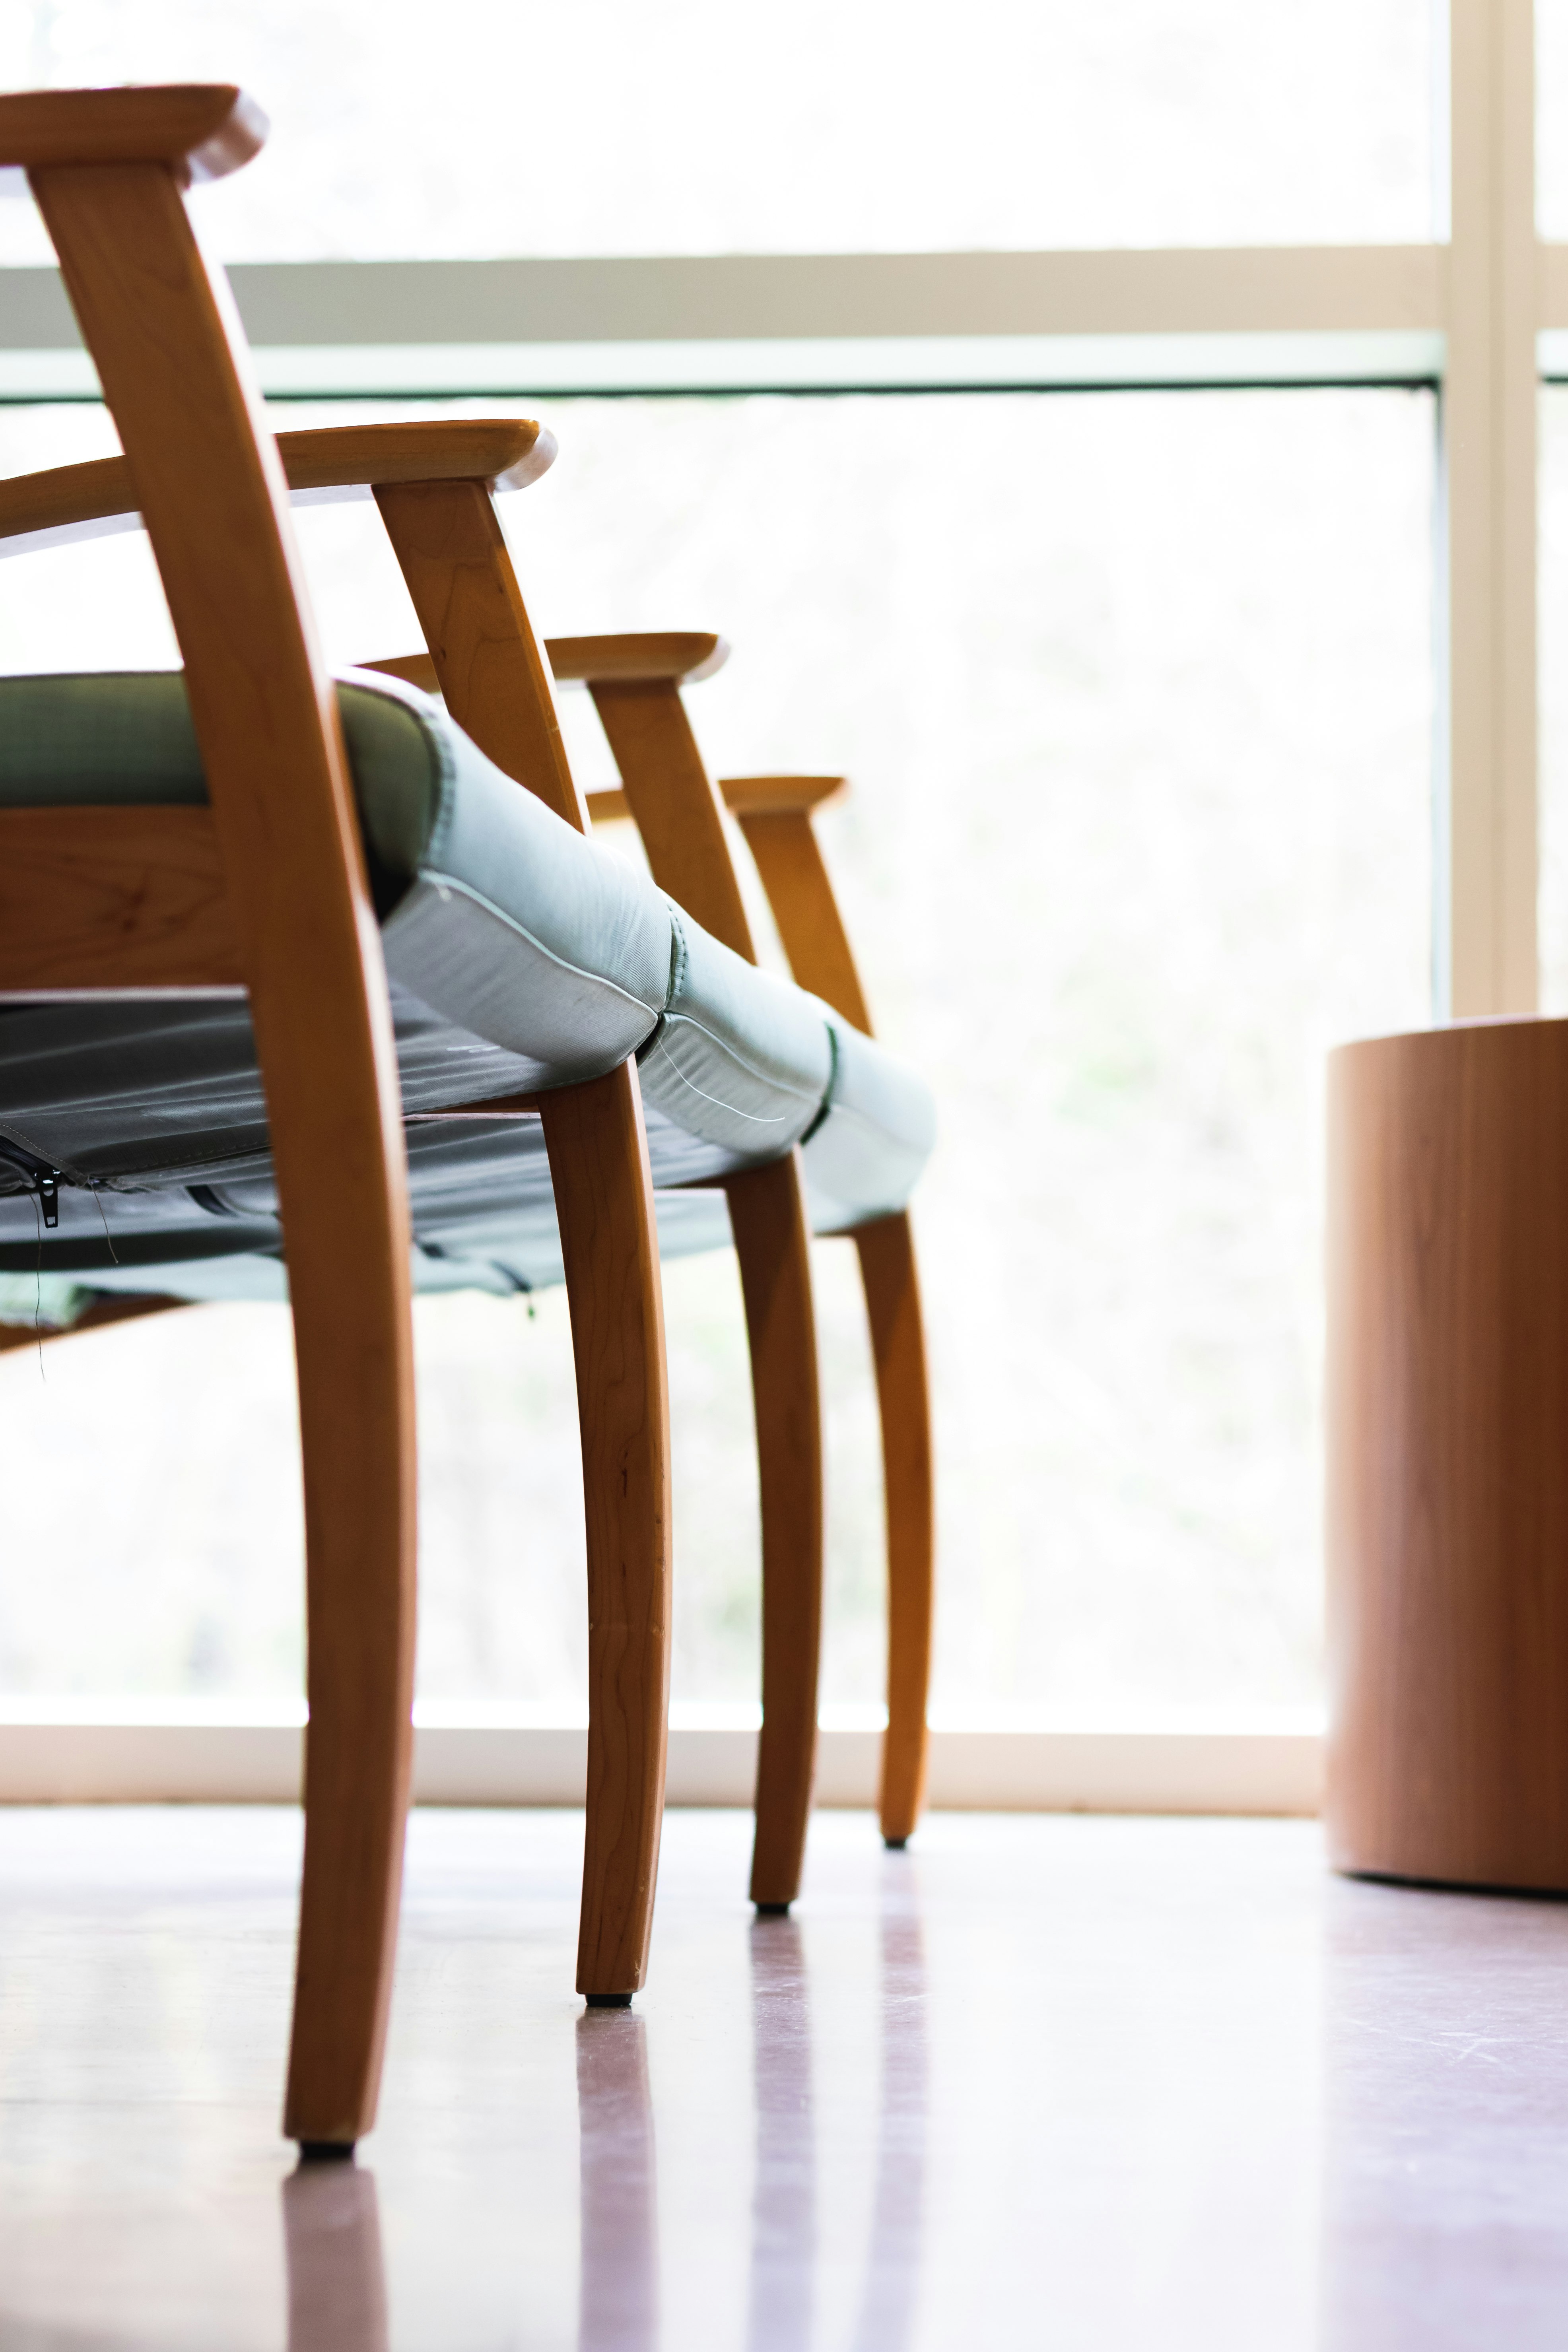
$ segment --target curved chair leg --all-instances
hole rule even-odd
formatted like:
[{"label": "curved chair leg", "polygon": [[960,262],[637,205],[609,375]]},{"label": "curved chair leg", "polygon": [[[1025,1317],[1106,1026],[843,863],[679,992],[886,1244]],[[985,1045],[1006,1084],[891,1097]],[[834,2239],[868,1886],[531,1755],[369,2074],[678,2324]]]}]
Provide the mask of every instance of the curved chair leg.
[{"label": "curved chair leg", "polygon": [[917,1273],[909,1213],[900,1212],[855,1230],[876,1365],[883,1451],[889,1571],[888,1727],[884,1746],[879,1810],[884,1841],[891,1847],[902,1847],[919,1822],[924,1796],[928,1742],[926,1717],[931,1648],[934,1548],[932,1456],[926,1360]]},{"label": "curved chair leg", "polygon": [[823,1578],[823,1488],[821,1423],[807,1223],[799,1157],[794,1150],[785,1159],[730,1177],[725,1184],[746,1309],[760,1472],[763,1542],[763,1722],[758,1764],[751,1899],[763,1911],[785,1909],[799,1891],[815,1763]]},{"label": "curved chair leg", "polygon": [[644,1980],[652,1918],[664,1792],[670,1643],[668,1412],[657,1231],[638,1082],[629,1063],[597,1080],[543,1095],[541,1107],[564,1257],[578,1392],[587,1532],[590,1714],[585,1849],[577,1984],[591,2004],[625,2005]]},{"label": "curved chair leg", "polygon": [[335,1215],[312,1234],[310,1215],[285,1198],[301,1428],[306,1523],[309,1722],[305,1772],[305,1835],[294,2021],[283,2129],[309,2151],[346,2153],[374,2121],[392,1981],[411,1767],[416,1605],[416,1453],[405,1257],[374,1267],[372,1251],[347,1249]]},{"label": "curved chair leg", "polygon": [[[304,1473],[310,1719],[306,1755],[306,1842],[286,2131],[303,2144],[344,2150],[373,2121],[391,1983],[411,1744],[416,1497],[409,1228],[394,1028],[340,730],[299,580],[279,464],[221,291],[209,275],[184,208],[174,121],[192,93],[93,92],[46,102],[46,153],[97,155],[99,162],[45,162],[31,183],[125,450],[181,652],[263,1077],[292,1293]],[[226,131],[242,157],[258,141],[232,92]]]}]

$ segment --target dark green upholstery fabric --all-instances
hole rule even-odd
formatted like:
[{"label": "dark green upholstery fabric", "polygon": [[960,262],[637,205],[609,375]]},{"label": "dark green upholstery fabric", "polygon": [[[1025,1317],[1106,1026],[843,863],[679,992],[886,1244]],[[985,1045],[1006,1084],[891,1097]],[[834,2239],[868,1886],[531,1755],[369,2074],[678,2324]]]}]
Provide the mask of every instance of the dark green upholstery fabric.
[{"label": "dark green upholstery fabric", "polygon": [[[804,1138],[823,1225],[853,1224],[902,1204],[931,1146],[931,1099],[908,1071],[804,992],[757,971],[710,939],[638,874],[585,841],[490,764],[427,697],[373,673],[346,673],[337,693],[393,995],[421,1282],[448,1287],[468,1269],[486,1287],[559,1279],[559,1245],[539,1124],[416,1123],[420,1110],[578,1082],[638,1055],[656,1183],[670,1186],[775,1156]],[[255,1287],[278,1286],[280,1244],[259,1075],[243,992],[219,998],[0,1003],[0,1274],[33,1267],[112,1286],[127,1272],[198,1295],[244,1286],[243,1261],[256,1264]],[[176,673],[0,678],[0,806],[201,803],[207,793],[182,679]],[[668,1248],[707,1247],[727,1238],[721,1199],[695,1194],[668,1206]],[[58,1226],[40,1229],[37,1171],[60,1172]]]}]

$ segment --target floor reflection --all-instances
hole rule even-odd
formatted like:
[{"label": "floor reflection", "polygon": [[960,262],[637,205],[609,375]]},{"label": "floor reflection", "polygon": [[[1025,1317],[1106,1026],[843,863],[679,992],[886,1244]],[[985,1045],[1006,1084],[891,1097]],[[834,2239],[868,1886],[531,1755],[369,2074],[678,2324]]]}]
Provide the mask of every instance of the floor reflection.
[{"label": "floor reflection", "polygon": [[816,2146],[811,2089],[811,2028],[808,1984],[800,1929],[792,1917],[757,1917],[750,1929],[756,2144],[747,2337],[748,2352],[803,2352],[810,2339],[816,2244]]},{"label": "floor reflection", "polygon": [[[747,2352],[803,2352],[812,2336],[818,2231],[816,2126],[813,2100],[810,1985],[800,1929],[792,1919],[761,1919],[752,1928],[751,1950],[757,2143]],[[904,2352],[914,2325],[924,2197],[928,2074],[924,1948],[913,1864],[890,1860],[883,1889],[878,1984],[880,2050],[877,2171],[863,2286],[852,2344],[855,2352]]]},{"label": "floor reflection", "polygon": [[877,2178],[863,2300],[853,2344],[855,2352],[900,2352],[910,2340],[915,2312],[924,2204],[929,2064],[926,2029],[925,1949],[911,1863],[901,1857],[888,1866],[909,1883],[900,1890],[890,1883],[885,1891],[880,1933],[881,2076]]},{"label": "floor reflection", "polygon": [[643,2019],[633,2011],[604,2009],[584,2011],[576,2025],[576,2068],[580,2133],[581,2275],[578,2340],[581,2352],[653,2352],[658,2342],[658,2292],[655,2133]]},{"label": "floor reflection", "polygon": [[[819,2236],[818,2119],[814,2100],[811,1988],[802,1929],[792,1917],[754,1919],[749,1931],[755,2149],[744,2352],[807,2352],[817,2326]],[[644,2020],[633,2011],[588,2011],[576,2022],[576,2063],[580,2135],[581,2255],[578,2352],[656,2352],[660,2333],[656,2141]],[[890,1859],[882,1895],[877,1982],[879,2063],[876,2169],[869,2234],[850,2341],[851,2352],[906,2352],[915,2324],[926,2185],[928,2085],[925,1955],[913,1863]]]},{"label": "floor reflection", "polygon": [[387,2309],[374,2175],[349,2162],[301,2164],[281,2185],[289,2297],[288,2352],[388,2352]]}]

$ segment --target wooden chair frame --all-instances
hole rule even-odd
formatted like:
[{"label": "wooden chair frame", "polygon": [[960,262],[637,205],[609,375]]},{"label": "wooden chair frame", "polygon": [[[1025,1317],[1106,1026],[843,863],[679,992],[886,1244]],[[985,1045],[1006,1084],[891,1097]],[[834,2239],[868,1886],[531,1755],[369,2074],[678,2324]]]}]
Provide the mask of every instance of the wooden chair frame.
[{"label": "wooden chair frame", "polygon": [[[934,1476],[926,1347],[911,1223],[905,1210],[849,1230],[858,1255],[876,1368],[884,1474],[888,1607],[887,1725],[879,1780],[879,1816],[886,1843],[904,1847],[923,1810],[929,1753],[928,1708],[934,1602]],[[598,821],[630,815],[637,824],[658,879],[669,851],[642,820],[649,787],[633,788],[635,769],[664,781],[660,818],[701,842],[705,860],[724,859],[737,907],[739,896],[728,839],[707,817],[718,800],[699,791],[700,762],[680,700],[681,688],[713,674],[723,657],[721,640],[688,639],[684,662],[679,639],[634,636],[553,641],[548,646],[556,677],[589,682],[623,777],[623,791],[590,794],[589,812]],[[873,1026],[850,943],[813,823],[813,813],[848,789],[841,777],[756,776],[721,780],[717,795],[736,820],[758,870],[794,979],[868,1036]],[[658,725],[626,726],[616,679],[641,665],[646,709],[658,709]],[[755,957],[748,931],[741,951]]]},{"label": "wooden chair frame", "polygon": [[[556,682],[587,687],[622,777],[621,787],[586,796],[593,820],[635,822],[656,880],[714,935],[753,963],[757,959],[722,812],[731,812],[757,866],[794,978],[868,1036],[873,1026],[852,950],[813,823],[814,811],[847,791],[843,777],[759,776],[710,782],[682,700],[682,688],[717,673],[729,648],[713,634],[668,633],[552,639],[545,647]],[[823,1529],[820,1414],[806,1221],[798,1151],[785,1160],[724,1181],[746,1303],[761,1476],[763,1563],[763,1727],[759,1756],[752,1897],[763,1910],[785,1909],[799,1887],[814,1761],[821,1614]],[[879,1826],[889,1847],[904,1847],[923,1810],[929,1748],[927,1716],[934,1601],[934,1482],[927,1356],[910,1217],[904,1210],[852,1229],[873,1343],[883,1456],[888,1578],[887,1717],[879,1794]],[[371,664],[428,689],[439,690],[439,667],[426,654]],[[415,425],[438,449],[444,424]]]},{"label": "wooden chair frame", "polygon": [[[374,2123],[389,2001],[409,1781],[416,1611],[416,1467],[406,1169],[389,999],[335,705],[295,555],[285,480],[223,283],[207,272],[184,209],[184,187],[244,164],[265,138],[265,119],[231,86],[0,95],[0,165],[25,169],[123,443],[118,509],[142,516],[170,607],[210,793],[209,808],[0,811],[0,992],[247,991],[262,1073],[289,1267],[305,1474],[309,1713],[300,1940],[285,2130],[309,2151],[343,2153]],[[540,1098],[560,1216],[576,1358],[588,1528],[592,1725],[579,1987],[591,2000],[627,2001],[646,1969],[662,1803],[669,1648],[668,1432],[654,1202],[634,1069]],[[581,829],[587,821],[551,729],[549,689],[489,506],[490,455],[482,478],[403,488],[384,439],[371,478],[433,637],[454,719]],[[83,467],[19,493],[29,534],[80,523]],[[511,462],[525,462],[536,430],[510,427]]]},{"label": "wooden chair frame", "polygon": [[[752,961],[757,960],[721,803],[733,814],[758,868],[795,977],[869,1035],[869,1011],[811,818],[846,788],[842,778],[768,776],[710,782],[681,699],[682,688],[715,673],[729,650],[716,635],[684,633],[552,640],[542,665],[493,509],[492,492],[531,480],[553,453],[529,425],[455,420],[283,433],[277,444],[295,496],[364,486],[376,499],[426,637],[426,652],[368,664],[444,696],[450,713],[487,754],[574,826],[625,816],[637,824],[656,879],[714,935]],[[723,1181],[742,1275],[752,1363],[763,1530],[763,1729],[759,1759],[752,1898],[764,1910],[786,1909],[799,1889],[814,1763],[821,1616],[823,1521],[820,1413],[806,1220],[797,1152]],[[875,1353],[881,1426],[888,1552],[888,1717],[878,1810],[887,1843],[905,1844],[924,1804],[934,1559],[932,1454],[923,1328],[910,1217],[901,1212],[853,1230]],[[136,511],[134,478],[124,458],[97,461],[0,485],[0,534],[40,544]],[[563,754],[550,677],[590,690],[623,779],[620,790],[581,795]],[[93,1315],[95,1323],[163,1306],[150,1298]],[[0,1347],[31,1340],[26,1326],[0,1331]],[[515,1116],[543,1112],[555,1097],[515,1107]]]},{"label": "wooden chair frame", "polygon": [[[872,1341],[883,1457],[888,1600],[887,1712],[879,1798],[881,1832],[890,1848],[905,1846],[923,1810],[929,1756],[928,1709],[934,1609],[934,1464],[924,1328],[910,1216],[905,1209],[852,1229]],[[847,789],[840,778],[767,776],[724,780],[719,787],[756,864],[794,978],[868,1036],[874,1032],[844,921],[813,824],[813,811]]]}]

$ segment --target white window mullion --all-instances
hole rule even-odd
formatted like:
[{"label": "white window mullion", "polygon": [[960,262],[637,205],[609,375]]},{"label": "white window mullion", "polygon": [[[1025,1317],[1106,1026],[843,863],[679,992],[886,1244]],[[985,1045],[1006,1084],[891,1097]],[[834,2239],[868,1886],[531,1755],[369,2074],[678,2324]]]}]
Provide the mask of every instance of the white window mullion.
[{"label": "white window mullion", "polygon": [[1536,885],[1536,522],[1537,272],[1533,173],[1533,25],[1531,0],[1452,0],[1450,18],[1451,228],[1447,359],[1444,392],[1442,564],[1447,648],[1439,832],[1436,974],[1440,1016],[1531,1012],[1537,1004]]}]

